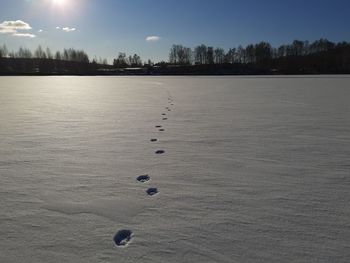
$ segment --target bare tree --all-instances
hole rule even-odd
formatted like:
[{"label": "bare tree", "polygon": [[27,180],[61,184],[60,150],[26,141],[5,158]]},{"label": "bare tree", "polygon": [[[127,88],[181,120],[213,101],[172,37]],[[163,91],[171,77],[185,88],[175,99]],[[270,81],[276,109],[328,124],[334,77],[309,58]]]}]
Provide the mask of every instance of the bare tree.
[{"label": "bare tree", "polygon": [[206,64],[214,64],[214,48],[212,47],[208,47],[207,50],[207,57]]},{"label": "bare tree", "polygon": [[46,59],[46,54],[45,52],[40,45],[39,45],[37,49],[36,49],[34,53],[34,57],[40,59]]},{"label": "bare tree", "polygon": [[246,53],[244,48],[240,45],[237,49],[236,55],[237,59],[236,58],[237,62],[242,63],[246,63]]},{"label": "bare tree", "polygon": [[214,51],[214,60],[216,64],[223,64],[225,59],[225,50],[221,48],[216,48]]},{"label": "bare tree", "polygon": [[61,60],[62,59],[62,55],[61,55],[60,51],[57,51],[55,54],[55,60]]},{"label": "bare tree", "polygon": [[53,56],[51,51],[50,48],[47,47],[46,50],[46,54],[48,59],[53,59]]},{"label": "bare tree", "polygon": [[140,56],[136,54],[134,54],[132,58],[132,61],[131,66],[135,67],[139,67],[142,66],[142,61]]},{"label": "bare tree", "polygon": [[16,57],[28,59],[32,58],[32,52],[27,48],[23,48],[21,46],[16,55]]},{"label": "bare tree", "polygon": [[9,56],[8,55],[8,50],[5,44],[2,46],[0,46],[0,58],[5,57]]},{"label": "bare tree", "polygon": [[247,46],[245,50],[246,56],[246,62],[249,63],[255,63],[256,61],[255,46],[251,44]]},{"label": "bare tree", "polygon": [[260,43],[255,45],[255,51],[256,63],[259,65],[266,63],[271,60],[272,56],[272,48],[270,44],[266,42],[260,42]]},{"label": "bare tree", "polygon": [[126,55],[125,53],[120,52],[116,60],[115,58],[113,63],[114,67],[119,68],[124,68],[128,66],[127,62]]},{"label": "bare tree", "polygon": [[230,48],[226,54],[225,57],[225,63],[227,63],[234,64],[235,62],[236,48]]},{"label": "bare tree", "polygon": [[181,45],[173,45],[170,50],[169,57],[169,62],[172,64],[184,65],[191,64],[192,52],[191,48],[188,48]]},{"label": "bare tree", "polygon": [[206,64],[207,62],[207,46],[203,44],[202,45],[195,47],[194,51],[195,63],[198,64]]}]

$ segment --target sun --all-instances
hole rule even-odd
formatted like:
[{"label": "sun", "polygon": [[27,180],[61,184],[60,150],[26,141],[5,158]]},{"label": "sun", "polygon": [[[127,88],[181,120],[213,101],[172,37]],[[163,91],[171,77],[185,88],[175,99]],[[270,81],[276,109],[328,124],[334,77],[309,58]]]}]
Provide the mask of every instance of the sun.
[{"label": "sun", "polygon": [[62,6],[66,4],[66,0],[52,0],[53,3],[57,5],[61,5]]}]

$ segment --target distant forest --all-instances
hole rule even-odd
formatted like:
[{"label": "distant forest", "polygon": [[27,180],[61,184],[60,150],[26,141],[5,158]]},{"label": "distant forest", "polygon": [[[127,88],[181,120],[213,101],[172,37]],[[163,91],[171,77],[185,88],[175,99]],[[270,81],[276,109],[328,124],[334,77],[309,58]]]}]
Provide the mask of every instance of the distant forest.
[{"label": "distant forest", "polygon": [[173,45],[170,49],[168,61],[154,63],[150,60],[143,62],[139,54],[129,55],[121,53],[115,58],[112,65],[108,64],[106,59],[90,59],[85,51],[73,49],[65,49],[61,52],[53,52],[48,48],[44,49],[40,46],[34,51],[21,47],[17,52],[9,51],[5,45],[0,46],[0,75],[107,75],[210,75],[241,75],[264,74],[350,74],[350,42],[344,42],[334,43],[326,39],[321,39],[311,43],[297,40],[292,43],[275,48],[271,46],[268,42],[264,42],[231,48],[226,51],[222,48],[216,48],[202,44],[192,49],[181,45]]}]

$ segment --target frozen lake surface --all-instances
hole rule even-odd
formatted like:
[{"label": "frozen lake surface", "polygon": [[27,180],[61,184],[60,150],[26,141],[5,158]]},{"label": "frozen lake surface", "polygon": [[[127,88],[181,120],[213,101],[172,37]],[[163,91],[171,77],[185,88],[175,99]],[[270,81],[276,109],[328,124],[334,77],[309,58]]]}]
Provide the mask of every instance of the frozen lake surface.
[{"label": "frozen lake surface", "polygon": [[350,78],[345,76],[324,77],[0,77],[0,262],[22,263],[55,262],[77,263],[116,262],[314,262],[349,262],[350,254]]}]

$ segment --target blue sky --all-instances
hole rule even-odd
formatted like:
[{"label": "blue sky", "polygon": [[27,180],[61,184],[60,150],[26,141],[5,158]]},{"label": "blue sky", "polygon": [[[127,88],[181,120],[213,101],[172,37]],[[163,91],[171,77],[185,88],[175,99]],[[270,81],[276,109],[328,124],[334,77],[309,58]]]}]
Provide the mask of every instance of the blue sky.
[{"label": "blue sky", "polygon": [[[275,46],[285,43],[290,43],[295,39],[308,40],[312,41],[321,38],[327,38],[333,41],[350,40],[350,1],[340,0],[325,1],[319,0],[214,0],[73,0],[1,0],[0,7],[0,44],[5,44],[11,49],[16,49],[20,46],[34,49],[37,45],[48,46],[53,50],[60,50],[71,47],[84,49],[91,57],[95,56],[111,59],[116,56],[118,52],[137,53],[145,60],[149,58],[156,61],[167,59],[170,46],[174,44],[181,44],[192,47],[202,43],[216,47],[228,48],[263,41],[268,41]],[[24,22],[22,29],[18,27],[12,32],[4,21],[18,21]],[[156,36],[149,41],[145,40],[150,36]]]}]

